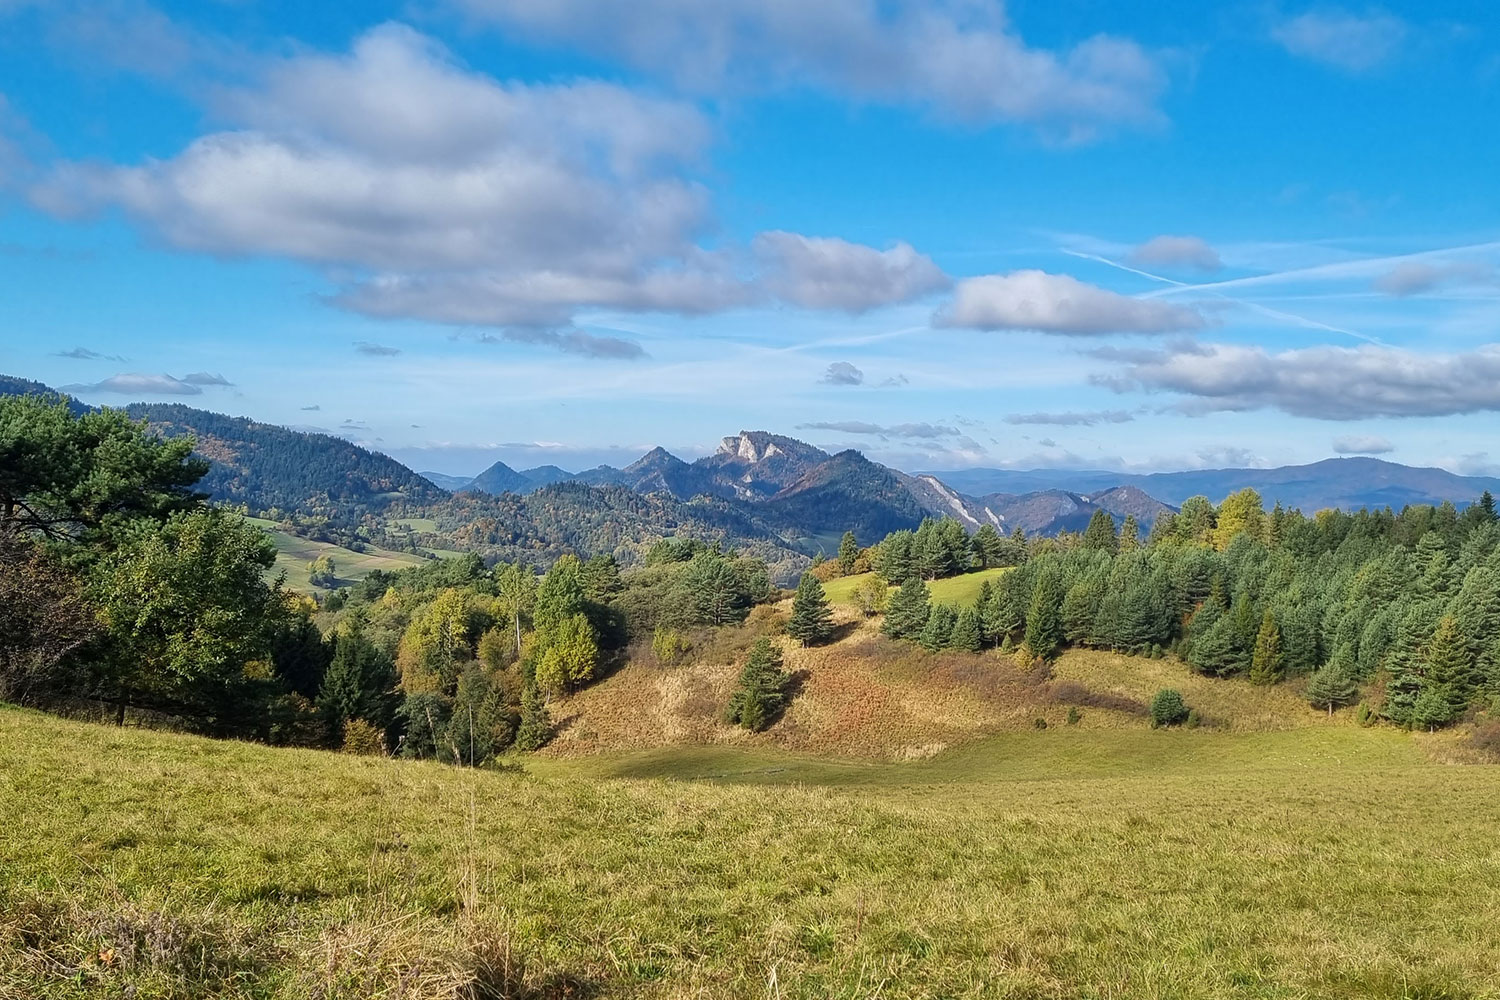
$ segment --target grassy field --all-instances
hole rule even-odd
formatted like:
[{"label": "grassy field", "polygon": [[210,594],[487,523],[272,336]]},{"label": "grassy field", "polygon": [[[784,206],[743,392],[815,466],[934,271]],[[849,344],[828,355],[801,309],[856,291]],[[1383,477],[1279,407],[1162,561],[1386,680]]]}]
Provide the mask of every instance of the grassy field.
[{"label": "grassy field", "polygon": [[[929,585],[932,600],[936,603],[963,605],[972,604],[985,580],[993,580],[1008,571],[1008,568],[994,568],[932,581]],[[856,588],[873,574],[860,574],[832,580],[825,584],[825,592],[831,603],[853,605],[852,596]]]},{"label": "grassy field", "polygon": [[362,579],[374,570],[396,570],[423,564],[425,560],[416,555],[374,548],[362,553],[331,544],[302,538],[276,528],[275,523],[264,518],[246,518],[269,532],[274,540],[277,550],[276,562],[266,576],[271,579],[285,571],[288,589],[309,594],[327,594],[328,590],[312,585],[308,579],[308,563],[326,554],[334,560],[338,578],[344,586]]},{"label": "grassy field", "polygon": [[91,997],[598,997],[1458,998],[1500,996],[1499,767],[1433,764],[1424,741],[1403,733],[1344,725],[1255,733],[1061,727],[1002,735],[927,759],[898,765],[718,746],[526,761],[511,770],[482,772],[98,727],[0,708],[0,800],[0,997]]}]

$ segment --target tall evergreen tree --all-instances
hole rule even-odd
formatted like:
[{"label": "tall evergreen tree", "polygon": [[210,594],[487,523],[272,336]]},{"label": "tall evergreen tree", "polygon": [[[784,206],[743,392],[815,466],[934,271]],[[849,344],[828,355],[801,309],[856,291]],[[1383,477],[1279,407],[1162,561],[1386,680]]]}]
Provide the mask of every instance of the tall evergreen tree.
[{"label": "tall evergreen tree", "polygon": [[1123,552],[1136,551],[1140,546],[1140,531],[1138,522],[1133,514],[1127,514],[1122,523],[1120,531],[1118,549]]},{"label": "tall evergreen tree", "polygon": [[979,615],[976,608],[966,608],[960,611],[951,635],[950,646],[954,649],[967,652],[978,652],[981,648],[983,640]]},{"label": "tall evergreen tree", "polygon": [[854,532],[846,530],[842,537],[838,551],[837,560],[840,575],[845,576],[851,575],[854,571],[859,552],[859,547]]},{"label": "tall evergreen tree", "polygon": [[1353,678],[1353,665],[1347,654],[1336,654],[1334,658],[1318,670],[1309,678],[1305,695],[1312,707],[1325,708],[1331,717],[1335,708],[1350,704],[1357,695],[1358,688]]},{"label": "tall evergreen tree", "polygon": [[958,615],[952,605],[938,604],[931,608],[927,621],[918,637],[919,644],[929,651],[937,651],[948,648],[952,643]]},{"label": "tall evergreen tree", "polygon": [[1284,660],[1281,648],[1281,635],[1272,610],[1268,607],[1263,616],[1260,628],[1257,634],[1253,650],[1249,678],[1252,683],[1263,685],[1274,684],[1281,680],[1284,672]]},{"label": "tall evergreen tree", "polygon": [[1003,561],[1005,549],[1004,541],[993,524],[985,523],[980,526],[972,537],[971,543],[976,563],[983,568],[990,568],[1004,565]]},{"label": "tall evergreen tree", "polygon": [[340,741],[346,722],[360,718],[382,729],[390,725],[395,707],[395,692],[397,681],[394,665],[387,655],[366,638],[357,623],[348,632],[335,638],[333,658],[324,676],[317,702],[332,741]]},{"label": "tall evergreen tree", "polygon": [[926,625],[930,610],[930,593],[925,583],[920,577],[913,575],[907,579],[890,599],[882,626],[882,632],[889,637],[915,639]]},{"label": "tall evergreen tree", "polygon": [[761,637],[752,647],[725,712],[726,721],[754,731],[762,730],[770,724],[785,705],[790,678],[783,669],[781,652],[767,638]]},{"label": "tall evergreen tree", "polygon": [[1472,693],[1471,681],[1474,663],[1456,617],[1446,614],[1440,621],[1428,650],[1426,674],[1422,692],[1434,691],[1445,701],[1449,708],[1451,717],[1460,713],[1469,700]]},{"label": "tall evergreen tree", "polygon": [[1027,647],[1033,655],[1042,659],[1052,659],[1060,649],[1064,638],[1061,612],[1062,594],[1058,578],[1053,573],[1043,573],[1037,579],[1026,614],[1025,639]]},{"label": "tall evergreen tree", "polygon": [[818,645],[828,641],[832,636],[834,630],[832,613],[821,582],[811,573],[804,573],[801,578],[792,605],[792,612],[786,628],[788,634],[805,646]]},{"label": "tall evergreen tree", "polygon": [[545,697],[535,683],[528,683],[523,689],[521,700],[521,715],[514,742],[517,749],[526,752],[538,750],[550,742],[554,734],[554,726]]},{"label": "tall evergreen tree", "polygon": [[1094,512],[1083,534],[1080,545],[1085,549],[1115,553],[1119,546],[1119,540],[1116,534],[1113,518],[1109,513],[1101,509]]}]

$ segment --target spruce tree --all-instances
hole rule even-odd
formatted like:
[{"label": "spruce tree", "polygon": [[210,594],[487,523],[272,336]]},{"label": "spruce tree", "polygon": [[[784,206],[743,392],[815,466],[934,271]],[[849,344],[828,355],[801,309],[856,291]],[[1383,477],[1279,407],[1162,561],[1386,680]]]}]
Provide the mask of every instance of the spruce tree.
[{"label": "spruce tree", "polygon": [[1425,682],[1422,689],[1423,694],[1431,691],[1442,697],[1450,709],[1450,717],[1459,713],[1468,702],[1472,691],[1470,683],[1474,661],[1470,655],[1456,618],[1452,615],[1445,615],[1441,620],[1428,650]]},{"label": "spruce tree", "polygon": [[1309,678],[1305,694],[1307,700],[1313,707],[1326,708],[1330,717],[1335,708],[1350,704],[1357,694],[1357,686],[1353,678],[1352,664],[1347,654],[1341,651]]},{"label": "spruce tree", "polygon": [[846,531],[842,537],[838,551],[837,560],[839,571],[842,576],[847,576],[853,574],[858,556],[859,549],[856,537],[852,531]]},{"label": "spruce tree", "polygon": [[1083,534],[1080,546],[1085,549],[1104,551],[1113,554],[1118,550],[1119,540],[1116,534],[1113,518],[1108,512],[1101,509],[1094,512]]},{"label": "spruce tree", "polygon": [[1122,523],[1120,531],[1118,547],[1121,552],[1138,550],[1140,546],[1140,536],[1139,525],[1133,514],[1128,514]]},{"label": "spruce tree", "polygon": [[986,523],[981,525],[972,538],[971,543],[976,561],[981,568],[1001,566],[1005,548],[1004,542],[993,524]]},{"label": "spruce tree", "polygon": [[918,576],[914,575],[907,579],[890,599],[881,631],[889,637],[915,639],[926,625],[930,609],[930,594],[927,586]]},{"label": "spruce tree", "polygon": [[1414,702],[1410,721],[1411,725],[1431,731],[1453,719],[1455,713],[1451,703],[1442,691],[1437,686],[1424,686]]},{"label": "spruce tree", "polygon": [[1055,575],[1044,572],[1037,580],[1026,615],[1025,642],[1032,655],[1045,660],[1053,658],[1061,648],[1063,637],[1061,610],[1062,597],[1060,585]]},{"label": "spruce tree", "polygon": [[534,683],[528,683],[522,693],[520,723],[516,732],[514,744],[518,750],[529,752],[539,749],[549,743],[554,734],[554,727],[544,695]]},{"label": "spruce tree", "polygon": [[975,608],[965,608],[959,614],[953,630],[950,645],[954,649],[967,652],[979,652],[983,641],[979,614]]},{"label": "spruce tree", "polygon": [[1263,685],[1274,684],[1281,680],[1284,672],[1284,661],[1281,649],[1281,635],[1272,610],[1269,606],[1265,612],[1254,644],[1249,678],[1252,683]]},{"label": "spruce tree", "polygon": [[834,630],[831,610],[821,582],[811,573],[804,573],[800,580],[792,605],[792,612],[786,628],[787,634],[805,646],[822,644],[831,638]]},{"label": "spruce tree", "polygon": [[756,641],[750,652],[725,712],[726,721],[754,731],[766,728],[775,718],[785,704],[787,687],[790,679],[783,669],[781,653],[768,638],[762,637]]},{"label": "spruce tree", "polygon": [[317,700],[317,706],[328,728],[330,740],[335,743],[341,740],[345,724],[352,719],[362,719],[382,729],[390,726],[395,709],[397,680],[394,666],[387,655],[366,638],[356,624],[349,632],[336,638],[334,656],[324,676]]},{"label": "spruce tree", "polygon": [[927,621],[918,637],[918,642],[928,651],[937,651],[948,648],[952,643],[958,615],[952,605],[940,604],[931,608]]}]

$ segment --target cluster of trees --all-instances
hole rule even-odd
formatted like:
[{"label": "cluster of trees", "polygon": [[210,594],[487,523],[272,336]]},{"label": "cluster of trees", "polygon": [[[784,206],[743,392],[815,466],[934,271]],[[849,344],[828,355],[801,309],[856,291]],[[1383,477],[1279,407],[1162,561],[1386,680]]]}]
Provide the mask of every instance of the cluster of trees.
[{"label": "cluster of trees", "polygon": [[992,524],[984,524],[971,536],[958,520],[945,517],[924,519],[916,531],[904,530],[890,533],[871,551],[869,561],[874,570],[886,580],[898,584],[913,576],[930,581],[980,569],[1017,565],[1026,559],[1027,551],[1024,531],[1003,537]]},{"label": "cluster of trees", "polygon": [[1267,512],[1256,491],[1244,489],[1216,507],[1200,496],[1190,499],[1177,514],[1160,517],[1143,543],[1128,521],[1118,532],[1108,514],[1098,515],[1082,535],[1032,544],[1018,567],[984,588],[975,606],[957,611],[931,606],[917,566],[891,599],[883,628],[887,635],[915,640],[930,648],[973,648],[976,625],[981,644],[1023,649],[1028,656],[1050,658],[1067,644],[1156,656],[1172,651],[1200,672],[1214,677],[1244,676],[1263,685],[1305,675],[1307,700],[1330,711],[1367,693],[1371,708],[1396,724],[1432,729],[1500,695],[1500,520],[1488,493],[1461,513],[1451,504],[1351,513],[1325,510],[1312,517],[1278,506]]}]

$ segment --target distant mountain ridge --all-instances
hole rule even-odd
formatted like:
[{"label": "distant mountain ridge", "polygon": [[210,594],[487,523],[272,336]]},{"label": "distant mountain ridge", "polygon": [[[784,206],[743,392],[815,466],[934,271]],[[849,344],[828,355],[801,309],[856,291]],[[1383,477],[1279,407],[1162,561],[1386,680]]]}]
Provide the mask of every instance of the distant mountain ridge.
[{"label": "distant mountain ridge", "polygon": [[1369,457],[1330,458],[1310,464],[1266,469],[1240,468],[1143,474],[1132,474],[1095,470],[1018,470],[972,469],[936,473],[948,486],[975,494],[1026,493],[1053,488],[1091,495],[1118,486],[1132,486],[1165,503],[1178,506],[1190,496],[1203,495],[1216,503],[1231,493],[1247,487],[1257,489],[1268,507],[1279,501],[1287,508],[1299,508],[1308,514],[1324,508],[1356,509],[1362,507],[1399,509],[1408,504],[1438,504],[1447,499],[1462,507],[1486,490],[1500,494],[1500,478],[1464,476],[1436,468],[1411,467]]}]

